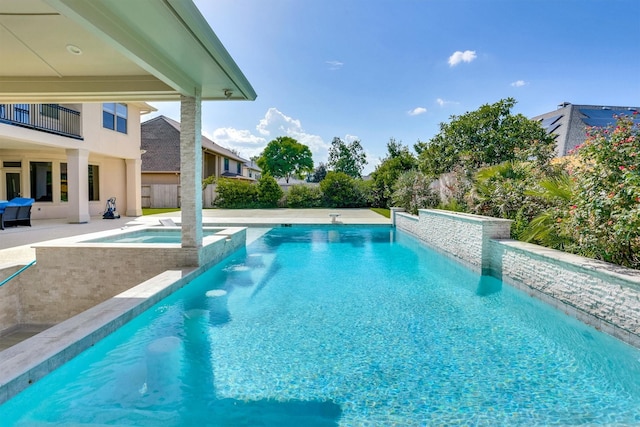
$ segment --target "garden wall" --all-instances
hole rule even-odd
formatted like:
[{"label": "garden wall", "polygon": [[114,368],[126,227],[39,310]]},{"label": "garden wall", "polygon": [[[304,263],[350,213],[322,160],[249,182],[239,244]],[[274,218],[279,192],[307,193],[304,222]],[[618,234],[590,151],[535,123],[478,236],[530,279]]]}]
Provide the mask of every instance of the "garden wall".
[{"label": "garden wall", "polygon": [[418,217],[400,212],[394,212],[396,227],[417,237],[438,251],[463,263],[478,272],[495,276],[570,315],[626,342],[640,348],[640,271],[630,269],[530,244],[509,239],[510,221],[438,210],[420,210]]}]

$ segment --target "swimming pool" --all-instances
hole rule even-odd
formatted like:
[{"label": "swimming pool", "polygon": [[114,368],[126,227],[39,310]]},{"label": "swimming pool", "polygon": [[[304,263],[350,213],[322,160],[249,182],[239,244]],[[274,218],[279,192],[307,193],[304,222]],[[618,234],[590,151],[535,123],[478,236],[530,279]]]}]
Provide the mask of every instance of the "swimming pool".
[{"label": "swimming pool", "polygon": [[477,275],[430,250],[407,235],[388,228],[337,227],[311,228],[275,228],[76,358],[0,407],[2,425],[29,425],[51,423],[154,426],[213,425],[321,426],[518,425],[582,424],[635,425],[640,424],[640,351],[582,324],[495,279]]}]

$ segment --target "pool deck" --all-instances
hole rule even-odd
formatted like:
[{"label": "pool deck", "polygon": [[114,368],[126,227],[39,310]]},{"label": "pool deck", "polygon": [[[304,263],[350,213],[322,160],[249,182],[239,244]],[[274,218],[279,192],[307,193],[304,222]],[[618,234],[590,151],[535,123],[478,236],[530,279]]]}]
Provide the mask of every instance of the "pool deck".
[{"label": "pool deck", "polygon": [[[100,217],[93,217],[90,222],[83,224],[71,224],[62,219],[58,220],[32,220],[32,227],[19,226],[15,227],[10,227],[0,231],[0,269],[4,264],[27,263],[35,260],[35,250],[30,245],[46,241],[136,225],[150,224],[159,225],[159,219],[170,219],[177,223],[181,222],[181,212],[176,212],[136,217],[123,217],[111,220],[105,220]],[[240,209],[236,210],[218,209],[205,209],[202,216],[203,224],[210,225],[263,226],[287,224],[331,224],[333,219],[329,214],[340,214],[336,218],[337,223],[352,225],[390,225],[390,220],[368,209]]]}]

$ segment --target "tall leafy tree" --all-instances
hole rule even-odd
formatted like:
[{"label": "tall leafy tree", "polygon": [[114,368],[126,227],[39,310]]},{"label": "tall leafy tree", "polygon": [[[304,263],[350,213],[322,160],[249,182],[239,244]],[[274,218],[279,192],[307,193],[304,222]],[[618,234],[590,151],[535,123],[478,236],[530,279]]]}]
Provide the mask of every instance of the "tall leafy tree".
[{"label": "tall leafy tree", "polygon": [[312,154],[308,146],[297,142],[295,139],[285,136],[281,136],[269,142],[256,162],[262,170],[264,174],[268,174],[276,178],[284,178],[287,184],[292,176],[299,176],[313,171],[313,163]]},{"label": "tall leafy tree", "polygon": [[334,138],[329,149],[329,156],[328,165],[330,169],[336,172],[342,172],[353,178],[361,178],[364,167],[367,164],[366,155],[360,141],[356,140],[350,143],[346,143],[336,136]]},{"label": "tall leafy tree", "polygon": [[310,181],[313,182],[318,183],[320,182],[326,177],[327,173],[327,169],[325,164],[321,162],[314,170],[310,177]]},{"label": "tall leafy tree", "polygon": [[402,173],[416,168],[417,164],[417,160],[409,148],[396,141],[394,138],[390,138],[387,147],[388,152],[386,157],[382,159],[380,163],[372,174],[373,184],[373,205],[379,207],[389,207],[393,191],[393,187],[398,178]]},{"label": "tall leafy tree", "polygon": [[482,105],[479,109],[460,116],[452,116],[450,122],[440,124],[440,132],[428,142],[418,142],[414,147],[419,155],[420,169],[429,176],[435,177],[443,173],[449,172],[460,166],[470,173],[482,167],[494,165],[507,161],[520,160],[535,160],[541,167],[545,167],[553,156],[554,140],[539,123],[531,120],[521,114],[512,114],[511,110],[517,102],[512,97],[490,104]]}]

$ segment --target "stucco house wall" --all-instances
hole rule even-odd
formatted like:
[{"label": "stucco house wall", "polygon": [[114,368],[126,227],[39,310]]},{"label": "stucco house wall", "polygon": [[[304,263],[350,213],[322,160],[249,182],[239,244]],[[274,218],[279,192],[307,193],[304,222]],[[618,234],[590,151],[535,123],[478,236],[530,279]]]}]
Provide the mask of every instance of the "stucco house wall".
[{"label": "stucco house wall", "polygon": [[[32,162],[50,163],[50,201],[36,201],[32,209],[32,219],[70,218],[70,222],[85,222],[89,216],[99,215],[103,212],[108,198],[116,196],[118,212],[122,215],[141,215],[140,178],[140,115],[152,108],[143,103],[127,103],[127,134],[103,128],[103,108],[101,103],[59,104],[80,113],[80,138],[59,135],[42,130],[19,126],[0,120],[0,200],[11,198],[7,188],[8,175],[19,174],[20,196],[38,198],[32,194],[30,169]],[[98,166],[97,200],[89,200],[88,182],[86,176],[86,170],[89,165]],[[73,183],[72,169],[74,165],[80,169],[82,180]],[[71,198],[62,195],[64,191],[68,193],[78,191],[75,198],[79,204],[70,203]],[[39,114],[38,104],[31,104],[31,116]],[[62,171],[65,164],[67,168],[66,177]],[[11,108],[11,104],[5,104],[6,108]]]}]

